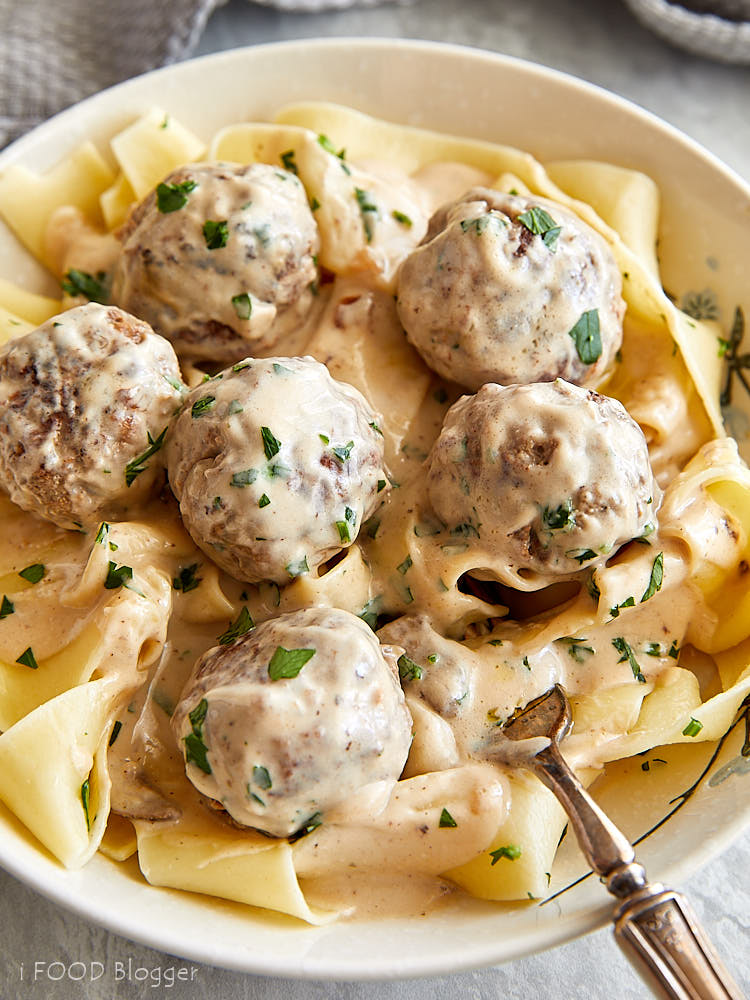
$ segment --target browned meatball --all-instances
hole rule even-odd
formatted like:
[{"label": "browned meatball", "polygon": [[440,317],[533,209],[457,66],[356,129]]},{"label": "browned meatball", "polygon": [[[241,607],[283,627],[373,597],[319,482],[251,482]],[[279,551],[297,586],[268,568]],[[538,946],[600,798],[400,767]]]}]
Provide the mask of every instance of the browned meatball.
[{"label": "browned meatball", "polygon": [[475,391],[485,382],[528,383],[561,377],[578,384],[598,384],[622,342],[622,319],[625,307],[621,295],[621,277],[610,248],[603,238],[565,207],[544,199],[515,196],[479,187],[435,212],[424,240],[401,265],[398,281],[398,312],[408,336],[427,364],[441,375]]},{"label": "browned meatball", "polygon": [[410,748],[412,724],[391,654],[382,648],[372,631],[355,615],[336,609],[306,609],[269,620],[235,643],[209,650],[197,663],[172,718],[173,729],[185,756],[187,776],[202,793],[220,802],[237,822],[258,828],[274,836],[287,836],[325,819],[325,812],[371,782],[396,782],[402,771]]},{"label": "browned meatball", "polygon": [[0,353],[0,482],[18,506],[66,528],[90,526],[104,519],[117,520],[152,493],[164,478],[160,450],[167,425],[185,392],[173,347],[144,323],[117,308],[91,303],[62,313],[26,335],[9,342]]},{"label": "browned meatball", "polygon": [[196,543],[220,566],[236,578],[253,583],[266,579],[282,584],[314,569],[337,551],[355,541],[362,523],[373,511],[387,482],[383,467],[383,437],[374,414],[358,390],[333,379],[324,365],[311,358],[272,358],[240,362],[191,392],[170,434],[168,449],[169,480],[179,501],[184,524]]},{"label": "browned meatball", "polygon": [[318,231],[302,184],[293,173],[261,164],[199,164],[178,168],[138,205],[118,235],[123,247],[113,275],[112,300],[152,324],[155,330],[172,341],[182,357],[232,362],[270,348],[302,321],[313,301],[311,286],[317,276]]},{"label": "browned meatball", "polygon": [[559,379],[554,382],[505,387],[486,383],[475,396],[462,397],[447,413],[443,427],[428,459],[428,495],[434,510],[449,527],[491,557],[487,565],[502,569],[506,583],[521,577],[541,587],[554,578],[602,563],[621,544],[643,534],[649,524],[655,525],[661,493],[652,473],[644,433],[618,401]]}]

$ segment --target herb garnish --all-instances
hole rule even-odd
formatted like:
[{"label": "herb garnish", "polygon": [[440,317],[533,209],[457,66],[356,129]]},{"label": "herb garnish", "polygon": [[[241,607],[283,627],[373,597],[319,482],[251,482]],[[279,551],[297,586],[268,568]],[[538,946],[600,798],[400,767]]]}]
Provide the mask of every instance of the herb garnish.
[{"label": "herb garnish", "polygon": [[206,774],[211,774],[212,770],[207,758],[208,749],[203,740],[203,724],[206,717],[208,706],[207,701],[204,697],[188,715],[193,731],[184,738],[186,763],[192,763]]},{"label": "herb garnish", "polygon": [[315,812],[303,825],[299,830],[288,838],[289,843],[293,843],[309,834],[322,825],[323,820],[321,812]]},{"label": "herb garnish", "polygon": [[555,221],[544,209],[538,206],[534,206],[519,215],[517,219],[524,227],[534,234],[541,236],[543,243],[553,252],[562,228]]},{"label": "herb garnish", "polygon": [[63,277],[61,284],[62,290],[70,296],[84,296],[90,301],[102,304],[107,304],[109,296],[106,287],[106,272],[100,270],[94,275],[82,270],[71,268]]},{"label": "herb garnish", "polygon": [[194,402],[191,408],[191,415],[194,420],[202,416],[212,408],[216,400],[215,396],[207,395]]},{"label": "herb garnish", "polygon": [[503,858],[511,861],[515,861],[521,856],[522,852],[520,847],[516,845],[507,845],[490,852],[491,864],[493,866]]},{"label": "herb garnish", "polygon": [[663,581],[663,554],[661,551],[653,561],[649,583],[647,588],[639,602],[643,603],[653,597],[655,593],[661,589]]},{"label": "herb garnish", "polygon": [[254,622],[246,606],[243,606],[236,620],[230,625],[226,631],[219,636],[217,641],[221,645],[227,645],[252,630],[255,626]]},{"label": "herb garnish", "polygon": [[443,807],[440,816],[438,824],[440,828],[456,828],[458,825],[456,821],[445,807]]},{"label": "herb garnish", "polygon": [[4,595],[0,607],[0,620],[5,618],[14,613],[15,609],[13,604],[6,595]]},{"label": "herb garnish", "polygon": [[576,662],[580,664],[584,662],[587,655],[593,654],[596,651],[590,646],[583,645],[588,639],[581,637],[566,636],[555,640],[561,643],[567,644],[569,654]]},{"label": "herb garnish", "polygon": [[320,208],[320,203],[317,198],[313,196],[310,200],[309,205],[312,213],[316,211]]},{"label": "herb garnish", "polygon": [[618,663],[627,661],[630,665],[634,678],[641,683],[645,683],[646,679],[642,672],[629,643],[622,637],[617,637],[612,640],[612,644],[621,655]]},{"label": "herb garnish", "polygon": [[233,474],[230,481],[231,486],[239,488],[244,488],[256,481],[258,474],[257,469],[251,468]]},{"label": "herb garnish", "polygon": [[319,134],[317,140],[320,146],[327,152],[337,157],[341,161],[341,167],[348,176],[351,172],[348,166],[344,161],[346,156],[346,151],[343,147],[341,150],[337,151],[328,137],[324,134]]},{"label": "herb garnish", "polygon": [[232,370],[234,373],[238,373],[244,370],[251,368],[252,366],[250,361],[244,361],[235,364],[232,366]]},{"label": "herb garnish", "polygon": [[597,308],[583,313],[569,333],[574,342],[579,358],[584,364],[589,365],[597,361],[602,352],[599,317]]},{"label": "herb garnish", "polygon": [[295,161],[295,151],[291,149],[281,153],[280,157],[282,164],[286,170],[298,175],[298,168]]},{"label": "herb garnish", "polygon": [[546,505],[541,512],[541,519],[543,528],[549,532],[560,531],[571,531],[577,524],[571,498],[567,500],[554,509]]},{"label": "herb garnish", "polygon": [[46,570],[44,564],[36,563],[38,564],[31,564],[19,572],[18,575],[32,584],[37,584],[45,575]]},{"label": "herb garnish", "polygon": [[619,617],[621,609],[635,606],[635,601],[633,596],[628,596],[624,601],[610,609],[610,614],[613,619]]},{"label": "herb garnish", "polygon": [[397,664],[400,678],[405,681],[416,680],[421,680],[423,673],[423,669],[406,654],[402,654],[397,660]]},{"label": "herb garnish", "polygon": [[119,720],[115,720],[110,737],[108,743],[109,748],[114,744],[118,737],[123,723]]},{"label": "herb garnish", "polygon": [[257,786],[263,790],[267,790],[272,788],[272,781],[269,772],[266,767],[257,765],[253,767],[253,781]]},{"label": "herb garnish", "polygon": [[359,206],[364,230],[367,242],[371,243],[374,233],[374,224],[373,215],[376,220],[379,216],[379,211],[377,205],[371,200],[372,196],[367,192],[359,187],[355,187],[354,191],[355,197]]},{"label": "herb garnish", "polygon": [[183,208],[187,203],[189,193],[196,189],[197,183],[193,180],[187,180],[183,182],[174,184],[159,183],[156,189],[157,206],[159,211],[164,214],[170,213]]},{"label": "herb garnish", "polygon": [[268,674],[272,681],[297,677],[305,665],[315,655],[316,649],[294,649],[288,650],[278,645],[268,665]]},{"label": "herb garnish", "polygon": [[505,228],[507,225],[505,218],[499,213],[494,210],[490,210],[487,214],[476,218],[462,220],[460,224],[462,232],[467,232],[472,229],[477,236],[481,236],[493,221]]},{"label": "herb garnish", "polygon": [[225,247],[229,238],[228,224],[228,220],[206,220],[202,230],[207,249],[213,250]]},{"label": "herb garnish", "polygon": [[133,576],[133,572],[132,568],[126,565],[117,566],[115,562],[109,560],[108,565],[107,575],[104,582],[104,588],[110,590],[128,586],[128,581],[132,580]]},{"label": "herb garnish", "polygon": [[699,720],[691,716],[690,721],[682,732],[682,735],[693,737],[697,736],[703,728],[703,723]]},{"label": "herb garnish", "polygon": [[412,567],[413,563],[411,556],[407,554],[407,555],[403,562],[396,567],[398,572],[403,575]]},{"label": "herb garnish", "polygon": [[[235,295],[231,299],[232,304],[238,318],[242,320],[249,320],[252,313],[252,300],[250,294],[246,292]],[[233,371],[241,371],[243,366],[234,365]]]},{"label": "herb garnish", "polygon": [[382,492],[382,490],[386,488],[387,484],[387,481],[383,479],[377,481],[377,491],[378,493]]},{"label": "herb garnish", "polygon": [[15,662],[19,664],[24,665],[33,669],[38,669],[38,664],[35,658],[31,647],[27,647],[27,649],[19,656]]},{"label": "herb garnish", "polygon": [[90,783],[88,777],[82,784],[80,791],[80,796],[85,817],[87,831],[90,830],[90,817],[89,813],[90,797]]},{"label": "herb garnish", "polygon": [[349,441],[346,445],[332,447],[332,451],[335,457],[343,464],[348,460],[354,447],[354,441]]},{"label": "herb garnish", "polygon": [[263,493],[258,501],[258,507],[263,508],[271,504],[271,501],[267,494]]},{"label": "herb garnish", "polygon": [[305,555],[300,559],[289,563],[285,568],[287,573],[293,578],[309,573],[309,566]]},{"label": "herb garnish", "polygon": [[130,487],[135,479],[149,467],[144,464],[162,448],[168,428],[166,426],[155,439],[147,431],[147,436],[148,446],[146,450],[128,463],[125,469],[125,476],[126,486]]},{"label": "herb garnish", "polygon": [[392,212],[392,217],[394,220],[408,228],[410,228],[413,226],[413,222],[411,218],[403,212],[394,209]]},{"label": "herb garnish", "polygon": [[202,581],[202,578],[196,576],[196,572],[200,564],[196,563],[183,568],[179,570],[178,574],[173,580],[173,588],[178,591],[185,593],[197,588]]},{"label": "herb garnish", "polygon": [[282,442],[278,440],[267,426],[262,426],[260,430],[266,459],[270,460],[279,452]]},{"label": "herb garnish", "polygon": [[378,595],[367,602],[358,616],[361,619],[374,631],[377,623],[377,618],[382,606],[382,596]]},{"label": "herb garnish", "polygon": [[566,556],[576,560],[581,565],[585,562],[587,562],[597,557],[598,554],[593,549],[572,549],[566,551]]}]

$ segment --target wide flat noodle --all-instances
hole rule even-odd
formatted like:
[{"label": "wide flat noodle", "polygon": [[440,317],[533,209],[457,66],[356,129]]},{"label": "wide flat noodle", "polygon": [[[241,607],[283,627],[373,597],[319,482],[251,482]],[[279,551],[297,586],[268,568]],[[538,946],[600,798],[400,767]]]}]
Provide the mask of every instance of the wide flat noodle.
[{"label": "wide flat noodle", "polygon": [[[139,200],[143,198],[176,167],[197,160],[203,153],[205,145],[197,136],[159,108],[152,108],[143,116],[115,136],[111,141],[112,151],[130,188]],[[106,196],[105,200],[108,210],[114,210],[113,202],[127,195],[127,189],[122,193],[122,182],[119,182],[120,190]],[[119,183],[112,177],[112,183]]]}]

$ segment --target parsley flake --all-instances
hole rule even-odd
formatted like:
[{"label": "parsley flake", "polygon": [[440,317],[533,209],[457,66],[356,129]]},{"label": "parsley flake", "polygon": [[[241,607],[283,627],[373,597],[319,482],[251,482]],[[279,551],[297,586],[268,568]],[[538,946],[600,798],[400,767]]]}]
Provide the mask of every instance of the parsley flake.
[{"label": "parsley flake", "polygon": [[309,566],[305,555],[300,559],[289,563],[285,568],[287,573],[293,578],[309,573]]},{"label": "parsley flake", "polygon": [[38,669],[38,664],[36,660],[31,647],[27,647],[27,649],[19,656],[15,662],[19,664],[24,665],[33,669]]},{"label": "parsley flake", "polygon": [[253,781],[255,785],[263,790],[268,790],[272,788],[272,781],[268,769],[264,766],[257,765],[253,767]]},{"label": "parsley flake", "polygon": [[271,504],[270,499],[267,494],[263,493],[258,501],[258,507],[263,508]]},{"label": "parsley flake", "polygon": [[130,487],[139,474],[147,470],[148,466],[145,463],[163,447],[166,433],[168,428],[166,426],[157,437],[154,439],[148,431],[147,436],[148,445],[147,449],[127,464],[125,470],[125,476],[126,486]]},{"label": "parsley flake", "polygon": [[347,543],[351,542],[351,539],[348,522],[345,520],[341,520],[334,522],[338,531],[340,540],[343,543]]},{"label": "parsley flake", "polygon": [[106,272],[100,270],[93,275],[85,271],[72,268],[64,276],[61,283],[62,291],[71,296],[83,296],[90,301],[104,304],[108,302],[109,295],[106,286]]},{"label": "parsley flake", "polygon": [[602,352],[599,317],[597,308],[583,313],[569,333],[574,342],[579,358],[583,364],[590,365],[597,361]]},{"label": "parsley flake", "polygon": [[545,246],[554,252],[561,229],[549,213],[539,206],[533,206],[517,216],[517,221],[535,235],[540,235]]},{"label": "parsley flake", "polygon": [[349,441],[346,445],[332,447],[332,451],[337,460],[343,464],[348,460],[354,447],[354,441]]},{"label": "parsley flake", "polygon": [[114,744],[117,739],[122,728],[122,723],[120,720],[116,720],[114,723],[108,743],[109,748]]},{"label": "parsley flake", "polygon": [[412,567],[413,563],[411,556],[407,555],[403,562],[396,567],[398,572],[403,575]]},{"label": "parsley flake", "polygon": [[649,583],[647,588],[640,600],[640,603],[644,603],[652,597],[661,589],[663,581],[663,554],[661,551],[653,561]]},{"label": "parsley flake", "polygon": [[502,859],[514,861],[521,857],[522,852],[520,847],[516,845],[507,845],[490,852],[491,862],[492,867]]},{"label": "parsley flake", "polygon": [[260,430],[266,459],[270,460],[279,452],[282,442],[278,440],[267,426],[262,426]]},{"label": "parsley flake", "polygon": [[243,606],[237,618],[229,627],[226,631],[219,636],[217,641],[221,645],[227,645],[249,632],[256,626],[246,606]]},{"label": "parsley flake", "polygon": [[682,735],[693,737],[697,736],[703,728],[703,723],[699,720],[691,716],[689,723],[682,732]]},{"label": "parsley flake", "polygon": [[115,562],[109,560],[108,565],[107,575],[104,582],[104,589],[113,590],[122,587],[127,587],[128,583],[133,577],[133,572],[132,568],[126,565],[117,566]]},{"label": "parsley flake", "polygon": [[183,738],[185,745],[185,757],[186,763],[191,763],[207,774],[211,774],[212,770],[207,758],[208,749],[203,739],[203,726],[208,708],[207,701],[204,697],[188,715],[192,728],[192,732]]},{"label": "parsley flake", "polygon": [[227,220],[206,220],[202,230],[207,249],[212,250],[226,247],[229,235],[228,224]]},{"label": "parsley flake", "polygon": [[45,576],[46,570],[44,564],[37,563],[29,565],[18,573],[19,576],[32,584],[37,584]]},{"label": "parsley flake", "polygon": [[367,602],[358,616],[361,619],[374,631],[377,623],[377,618],[382,606],[382,596],[378,595]]},{"label": "parsley flake", "polygon": [[90,799],[90,783],[88,777],[82,784],[80,791],[80,796],[85,818],[87,830],[90,830],[90,817],[89,813]]},{"label": "parsley flake", "polygon": [[566,551],[566,556],[575,560],[581,565],[597,557],[598,554],[593,549],[572,549]]},{"label": "parsley flake", "polygon": [[[245,292],[236,295],[231,298],[231,302],[238,318],[242,320],[249,320],[252,313],[252,300],[249,293]],[[233,371],[239,371],[246,366],[235,365]]]},{"label": "parsley flake", "polygon": [[406,654],[402,654],[397,660],[397,664],[400,678],[405,681],[418,680],[422,678],[423,672],[422,668],[416,663]]},{"label": "parsley flake", "polygon": [[618,663],[627,661],[630,665],[634,678],[641,683],[645,683],[646,679],[642,672],[629,643],[622,637],[617,637],[612,640],[612,644],[621,655]]},{"label": "parsley flake", "polygon": [[195,401],[191,408],[191,415],[193,419],[197,419],[204,415],[212,408],[216,401],[215,396],[207,395]]},{"label": "parsley flake", "polygon": [[15,609],[13,604],[6,595],[4,595],[0,607],[0,620],[5,618],[14,613]]},{"label": "parsley flake", "polygon": [[297,677],[305,665],[315,654],[315,649],[294,649],[288,650],[278,645],[268,665],[268,674],[272,681],[277,681],[281,679],[288,679]]},{"label": "parsley flake", "polygon": [[394,220],[407,228],[411,228],[413,226],[413,222],[411,218],[403,212],[394,209],[391,214]]},{"label": "parsley flake", "polygon": [[193,180],[173,184],[160,183],[156,189],[157,206],[160,213],[167,214],[181,209],[188,203],[188,195],[197,187],[197,183]]},{"label": "parsley flake", "polygon": [[258,470],[251,468],[233,474],[230,481],[231,486],[239,488],[243,488],[255,482],[258,475]]},{"label": "parsley flake", "polygon": [[438,824],[440,828],[456,828],[458,825],[456,821],[445,807],[443,807],[440,816]]},{"label": "parsley flake", "polygon": [[379,493],[386,488],[387,484],[387,480],[381,479],[377,481],[377,492]]},{"label": "parsley flake", "polygon": [[374,219],[379,218],[379,211],[377,205],[371,200],[373,196],[359,187],[355,187],[354,194],[360,209],[365,236],[368,243],[371,243],[374,233]]},{"label": "parsley flake", "polygon": [[635,601],[633,596],[628,596],[624,601],[610,609],[610,614],[613,619],[619,617],[621,609],[627,608],[635,606]]},{"label": "parsley flake", "polygon": [[280,154],[280,159],[284,168],[298,176],[298,168],[295,161],[295,151],[291,149]]},{"label": "parsley flake", "polygon": [[545,506],[542,511],[541,516],[542,525],[545,530],[551,533],[557,531],[571,531],[576,525],[575,513],[571,499],[567,499],[566,501],[555,508]]},{"label": "parsley flake", "polygon": [[185,593],[197,588],[202,581],[202,578],[196,576],[196,572],[200,564],[196,563],[178,570],[178,574],[173,580],[173,588],[178,591]]}]

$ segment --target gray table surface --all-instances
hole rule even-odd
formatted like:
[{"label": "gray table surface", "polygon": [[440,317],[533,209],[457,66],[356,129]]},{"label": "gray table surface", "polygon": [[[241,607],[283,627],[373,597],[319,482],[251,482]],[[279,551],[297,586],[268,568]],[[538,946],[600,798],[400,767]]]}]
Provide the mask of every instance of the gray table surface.
[{"label": "gray table surface", "polygon": [[[321,36],[381,36],[429,39],[474,45],[546,64],[607,88],[651,110],[704,144],[743,176],[750,180],[750,69],[710,62],[669,47],[640,26],[618,0],[459,0],[417,0],[411,4],[308,14],[283,13],[241,0],[232,0],[213,14],[199,46],[198,54],[254,43]],[[0,998],[64,1000],[73,996],[95,1000],[150,1000],[161,996],[200,1000],[208,994],[228,1000],[361,1000],[441,1000],[455,997],[572,1000],[603,997],[634,1000],[650,996],[624,961],[606,930],[548,952],[496,968],[438,978],[376,984],[300,982],[243,975],[176,959],[115,936],[49,903],[6,874],[0,872]],[[745,992],[750,996],[750,832],[684,885],[703,921]],[[73,986],[68,980],[53,981],[42,971],[34,981],[34,963],[100,962],[104,971]],[[169,987],[169,978],[182,966],[188,979]],[[131,978],[118,978],[118,973],[130,962]],[[135,969],[146,970],[146,980],[135,980]]]}]

